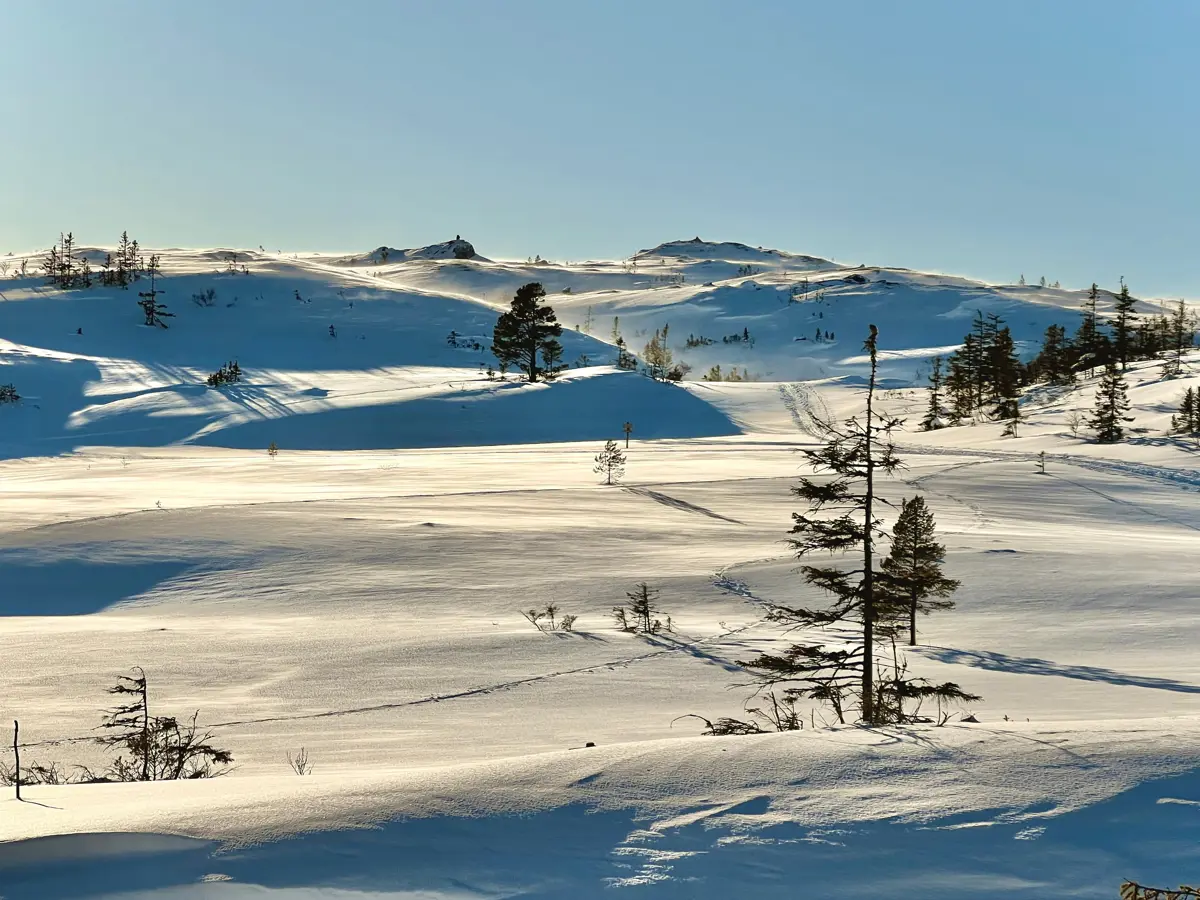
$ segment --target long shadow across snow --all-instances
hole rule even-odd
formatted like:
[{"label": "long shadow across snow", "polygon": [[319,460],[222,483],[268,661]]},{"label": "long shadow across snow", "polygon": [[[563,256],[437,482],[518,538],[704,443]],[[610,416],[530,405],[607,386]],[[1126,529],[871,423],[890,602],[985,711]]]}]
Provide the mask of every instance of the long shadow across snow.
[{"label": "long shadow across snow", "polygon": [[1063,664],[1039,658],[1016,657],[992,651],[976,651],[937,647],[916,648],[923,655],[941,662],[966,665],[987,670],[1022,674],[1061,677],[1089,681],[1097,681],[1117,685],[1155,689],[1186,693],[1200,693],[1200,686],[1165,678],[1133,675],[1101,667]]}]

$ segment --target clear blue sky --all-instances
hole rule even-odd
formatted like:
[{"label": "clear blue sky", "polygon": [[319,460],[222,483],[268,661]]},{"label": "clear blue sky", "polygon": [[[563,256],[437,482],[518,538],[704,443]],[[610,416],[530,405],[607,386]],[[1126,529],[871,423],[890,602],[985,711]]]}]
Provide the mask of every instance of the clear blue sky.
[{"label": "clear blue sky", "polygon": [[145,245],[226,246],[337,250],[426,244],[462,233],[486,256],[619,257],[664,240],[702,236],[830,256],[852,263],[907,265],[1011,282],[1021,273],[1077,285],[1126,277],[1138,295],[1200,296],[1200,4],[1193,0],[1038,2],[791,0],[256,0],[180,2],[6,0],[1,7],[0,252],[47,246],[62,228],[91,243],[112,242],[125,227]]}]

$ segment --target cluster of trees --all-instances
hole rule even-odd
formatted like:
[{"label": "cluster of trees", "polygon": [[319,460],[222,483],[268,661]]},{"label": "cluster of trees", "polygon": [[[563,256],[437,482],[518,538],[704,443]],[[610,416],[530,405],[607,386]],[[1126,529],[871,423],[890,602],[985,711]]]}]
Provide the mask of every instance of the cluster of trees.
[{"label": "cluster of trees", "polygon": [[997,418],[1011,419],[1016,416],[1018,391],[1024,379],[1021,362],[1017,356],[1011,332],[1000,316],[993,314],[985,316],[981,312],[976,314],[970,333],[964,339],[963,346],[950,357],[944,369],[940,358],[935,358],[930,378],[931,387],[930,404],[921,425],[926,431],[956,422],[985,410]]},{"label": "cluster of trees", "polygon": [[[42,264],[43,273],[52,285],[66,289],[91,287],[93,280],[93,272],[90,261],[85,255],[77,254],[73,233],[60,234],[60,241],[46,252]],[[108,253],[101,264],[99,279],[100,285],[126,287],[146,273],[146,265],[137,241],[129,238],[127,232],[123,232],[119,241],[116,254]]]},{"label": "cluster of trees", "polygon": [[21,398],[13,384],[0,384],[0,403],[15,403],[19,402]]},{"label": "cluster of trees", "polygon": [[223,365],[215,372],[209,375],[206,380],[206,384],[211,387],[220,387],[225,385],[237,383],[241,381],[241,373],[239,363],[235,360],[230,361]]},{"label": "cluster of trees", "polygon": [[1171,433],[1192,436],[1200,436],[1200,393],[1195,388],[1189,387],[1184,392],[1178,411],[1171,419]]},{"label": "cluster of trees", "polygon": [[1046,330],[1041,351],[1029,365],[1026,374],[1028,381],[1055,384],[1072,384],[1080,372],[1091,374],[1112,364],[1124,372],[1132,361],[1164,358],[1166,375],[1178,375],[1181,369],[1181,358],[1193,345],[1196,329],[1195,322],[1182,300],[1168,313],[1142,317],[1135,312],[1136,301],[1124,283],[1116,295],[1113,312],[1107,320],[1102,320],[1096,308],[1101,291],[1093,283],[1084,306],[1081,322],[1074,335],[1068,336],[1063,326],[1053,325]]},{"label": "cluster of trees", "polygon": [[[100,280],[102,285],[126,287],[132,282],[138,280],[146,271],[146,264],[141,254],[137,240],[129,238],[127,232],[123,232],[118,243],[116,255],[108,254],[102,264]],[[152,261],[157,265],[157,257],[152,257]]]},{"label": "cluster of trees", "polygon": [[723,372],[720,365],[718,364],[711,367],[709,371],[701,377],[703,381],[714,382],[740,382],[752,380],[747,369],[743,368],[741,372],[735,366],[728,372]]},{"label": "cluster of trees", "polygon": [[60,241],[46,252],[42,265],[43,272],[51,285],[66,289],[91,287],[92,275],[90,263],[86,256],[76,256],[73,233],[69,232],[65,234],[60,233]]},{"label": "cluster of trees", "polygon": [[680,382],[690,370],[688,364],[675,362],[668,342],[669,322],[660,329],[656,329],[651,339],[644,347],[642,357],[647,367],[648,373],[653,380]]},{"label": "cluster of trees", "polygon": [[745,327],[742,333],[733,333],[722,338],[722,343],[726,344],[737,343],[745,343],[753,347],[754,341],[749,332]]},{"label": "cluster of trees", "polygon": [[[934,517],[919,496],[904,501],[891,535],[890,554],[881,562],[876,558],[880,543],[889,538],[878,512],[886,502],[877,492],[877,480],[901,467],[891,435],[901,422],[875,409],[878,331],[872,324],[865,346],[871,362],[864,418],[824,424],[827,440],[817,449],[804,451],[814,472],[831,476],[827,479],[803,478],[793,492],[805,502],[806,509],[793,515],[790,543],[801,564],[803,580],[829,594],[833,603],[819,607],[774,606],[769,618],[791,629],[835,629],[848,637],[833,644],[805,639],[777,653],[766,653],[738,663],[757,675],[770,704],[749,709],[753,720],[704,720],[711,734],[735,734],[762,731],[761,720],[782,731],[803,727],[796,703],[806,699],[826,705],[842,723],[855,713],[863,724],[879,725],[929,720],[920,714],[923,704],[936,703],[938,723],[946,722],[951,707],[980,699],[952,682],[936,683],[911,675],[897,640],[916,643],[916,615],[953,606],[949,598],[960,584],[941,572],[946,548],[936,541]],[[820,553],[860,560],[859,565],[817,564],[808,561]]]},{"label": "cluster of trees", "polygon": [[1006,434],[1015,435],[1020,416],[1017,398],[1022,387],[1032,383],[1070,386],[1082,372],[1090,376],[1098,369],[1103,371],[1096,407],[1090,422],[1100,442],[1109,443],[1123,440],[1128,404],[1122,375],[1132,361],[1163,358],[1165,376],[1174,377],[1182,373],[1182,357],[1193,345],[1197,326],[1182,301],[1169,313],[1155,316],[1139,316],[1127,285],[1122,283],[1111,314],[1104,320],[1096,308],[1101,292],[1094,283],[1086,299],[1079,327],[1071,336],[1061,324],[1048,326],[1038,355],[1026,365],[1018,358],[1010,331],[998,315],[977,313],[962,347],[946,360],[934,358],[931,371],[929,405],[921,424],[924,431],[951,425],[981,414],[1007,423]]},{"label": "cluster of trees", "polygon": [[481,352],[484,348],[482,343],[475,339],[465,337],[452,330],[447,337],[447,344],[451,347],[457,349],[467,349]]}]

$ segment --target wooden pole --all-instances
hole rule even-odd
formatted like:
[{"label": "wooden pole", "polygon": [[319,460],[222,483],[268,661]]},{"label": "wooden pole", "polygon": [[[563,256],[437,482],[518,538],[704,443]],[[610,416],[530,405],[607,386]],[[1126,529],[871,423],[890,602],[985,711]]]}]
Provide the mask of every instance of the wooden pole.
[{"label": "wooden pole", "polygon": [[18,737],[19,739],[19,722],[14,719],[14,729],[13,748],[15,760],[15,779],[14,777],[16,800],[21,801],[21,776]]}]

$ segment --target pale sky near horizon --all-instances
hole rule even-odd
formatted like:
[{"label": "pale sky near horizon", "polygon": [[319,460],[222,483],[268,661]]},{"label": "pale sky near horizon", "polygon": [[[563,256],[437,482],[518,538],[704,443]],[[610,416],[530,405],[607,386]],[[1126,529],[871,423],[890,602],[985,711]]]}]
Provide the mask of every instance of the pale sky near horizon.
[{"label": "pale sky near horizon", "polygon": [[953,272],[998,282],[1045,276],[1071,287],[1126,278],[1137,296],[1200,297],[1200,115],[1200,4],[1192,0],[1012,0],[1006,3],[764,0],[395,0],[183,2],[0,0],[2,114],[0,118],[0,253],[46,247],[64,229],[86,244],[111,244],[125,228],[145,246],[258,246],[295,251],[421,246],[461,234],[491,257],[618,258],[663,241],[700,235],[859,262]]}]

